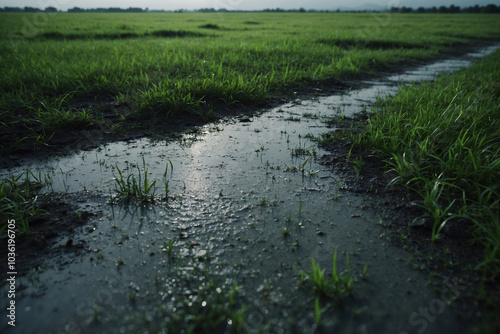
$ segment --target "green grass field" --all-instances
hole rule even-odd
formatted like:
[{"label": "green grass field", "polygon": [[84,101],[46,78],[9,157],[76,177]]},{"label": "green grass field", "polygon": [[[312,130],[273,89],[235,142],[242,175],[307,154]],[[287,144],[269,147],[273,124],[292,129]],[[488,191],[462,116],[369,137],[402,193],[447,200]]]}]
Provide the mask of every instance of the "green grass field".
[{"label": "green grass field", "polygon": [[[51,144],[55,134],[99,128],[111,122],[125,134],[137,128],[152,129],[159,124],[185,120],[210,121],[225,107],[255,106],[275,98],[291,98],[312,85],[340,80],[348,82],[429,60],[444,52],[475,41],[500,41],[500,20],[498,15],[303,13],[206,13],[79,14],[0,13],[0,154],[23,153],[22,149],[37,150]],[[377,155],[396,176],[391,182],[407,188],[433,226],[425,242],[432,251],[443,236],[445,227],[456,223],[467,227],[473,241],[484,253],[483,261],[475,269],[485,282],[496,282],[500,276],[500,126],[500,55],[499,51],[455,74],[439,76],[434,82],[405,87],[395,96],[379,102],[364,124],[356,123],[358,131],[338,135],[335,140],[350,140],[346,150],[360,156],[350,161],[361,172],[364,154]],[[172,318],[162,317],[162,324],[176,332],[188,323],[192,332],[212,332],[233,322],[234,327],[246,331],[244,316],[248,309],[238,301],[238,293],[245,294],[236,282],[222,294],[213,288],[220,283],[205,271],[195,274],[204,280],[197,302],[189,300],[180,288],[176,312],[160,306],[158,316],[170,312]],[[27,169],[25,173],[0,180],[0,234],[4,234],[8,220],[15,219],[20,235],[30,235],[30,222],[35,217],[48,214],[37,201],[39,189],[51,179]],[[326,298],[342,300],[366,280],[367,263],[360,277],[350,271],[349,252],[345,255],[346,270],[337,272],[337,251],[335,247],[331,275],[312,257],[310,270],[295,273],[302,286],[310,287],[315,303],[308,316],[319,327],[327,307],[320,303]],[[116,200],[154,202],[157,194],[169,200],[169,174],[173,173],[173,163],[165,171],[160,185],[150,176],[144,159],[129,175],[113,164]],[[177,281],[185,280],[185,257],[172,239],[161,248],[169,262],[178,262]],[[301,169],[316,152],[299,146],[291,151],[293,155],[308,155]],[[127,296],[132,304],[139,295],[135,291]],[[284,239],[291,238],[289,228],[281,230]],[[128,265],[120,256],[116,262],[117,267]],[[209,254],[203,260],[193,255],[196,264],[209,260]],[[261,197],[259,207],[266,207],[266,197]],[[303,202],[299,198],[299,220]],[[179,227],[179,238],[184,234]]]},{"label": "green grass field", "polygon": [[[211,117],[214,105],[250,104],[288,93],[302,85],[332,77],[346,79],[388,68],[403,61],[413,61],[431,57],[451,46],[477,39],[500,39],[500,21],[496,15],[421,15],[310,13],[207,13],[81,14],[65,13],[36,15],[28,14],[0,14],[0,96],[1,129],[10,135],[2,139],[1,148],[5,152],[22,144],[34,142],[36,147],[49,143],[53,133],[62,129],[81,128],[102,122],[102,109],[112,101],[129,106],[135,121],[150,117]],[[11,131],[20,127],[26,131]]]},{"label": "green grass field", "polygon": [[[27,144],[35,149],[49,143],[54,133],[69,129],[92,128],[102,123],[110,104],[127,105],[128,114],[120,114],[119,108],[113,110],[119,120],[129,126],[140,126],[144,119],[211,118],[221,106],[250,105],[278,96],[285,96],[303,86],[331,78],[346,80],[362,77],[399,64],[428,59],[447,49],[479,39],[488,40],[500,39],[500,21],[497,15],[429,15],[317,13],[212,13],[74,14],[70,13],[36,14],[0,14],[0,127],[3,134],[0,150],[7,152]],[[498,187],[494,186],[498,176],[498,134],[490,129],[498,113],[497,71],[491,71],[499,63],[496,58],[474,70],[478,75],[454,77],[452,85],[447,78],[423,90],[406,90],[384,107],[391,111],[372,118],[366,134],[358,139],[358,145],[381,151],[390,164],[426,201],[426,208],[436,221],[432,238],[437,239],[443,222],[460,216],[474,222],[489,251],[485,262],[497,269],[499,260]],[[497,223],[485,226],[484,217]],[[416,123],[408,130],[408,117]],[[486,217],[479,212],[488,207]]]}]

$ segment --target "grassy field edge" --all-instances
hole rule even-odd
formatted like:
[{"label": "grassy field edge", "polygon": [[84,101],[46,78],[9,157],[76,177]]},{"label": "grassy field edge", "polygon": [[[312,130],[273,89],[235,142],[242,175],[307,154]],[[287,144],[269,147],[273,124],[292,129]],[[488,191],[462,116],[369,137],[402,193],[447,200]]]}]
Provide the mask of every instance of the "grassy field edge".
[{"label": "grassy field edge", "polygon": [[489,278],[498,278],[500,271],[500,183],[500,84],[500,50],[465,69],[453,74],[440,76],[435,82],[405,87],[395,96],[379,102],[373,113],[368,118],[361,134],[352,137],[356,149],[375,154],[385,161],[387,170],[397,174],[390,184],[401,184],[420,198],[419,204],[425,211],[423,218],[430,219],[432,225],[431,240],[437,243],[446,225],[466,223],[477,244],[485,250],[484,260],[479,266]]},{"label": "grassy field edge", "polygon": [[[0,14],[0,69],[5,75],[0,78],[0,112],[2,116],[0,142],[0,150],[7,152],[22,148],[26,150],[39,149],[65,141],[61,133],[91,131],[110,122],[124,124],[123,120],[129,120],[127,128],[149,128],[181,119],[210,120],[221,109],[262,104],[276,96],[286,96],[303,90],[305,86],[376,75],[380,71],[390,71],[404,63],[408,64],[432,59],[441,53],[477,40],[485,41],[500,38],[493,27],[500,26],[494,16],[461,15],[460,23],[452,16],[413,15],[393,15],[378,17],[368,14],[309,13],[305,16],[295,13],[277,14],[235,13],[220,15],[203,13],[169,14],[117,14],[109,15],[56,13],[44,25],[28,31],[29,15]],[[378,29],[368,29],[367,23],[374,23]]]}]

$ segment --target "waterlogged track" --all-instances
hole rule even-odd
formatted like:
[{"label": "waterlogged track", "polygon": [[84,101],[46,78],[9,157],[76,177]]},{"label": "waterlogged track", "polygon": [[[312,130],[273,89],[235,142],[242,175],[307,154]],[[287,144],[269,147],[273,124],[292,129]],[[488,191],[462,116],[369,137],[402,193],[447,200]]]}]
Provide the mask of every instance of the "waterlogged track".
[{"label": "waterlogged track", "polygon": [[[465,288],[451,278],[437,293],[424,272],[411,269],[406,251],[389,243],[384,226],[391,219],[369,209],[370,198],[343,190],[344,181],[316,162],[325,153],[307,138],[332,130],[322,120],[337,114],[349,116],[369,108],[377,97],[396,93],[399,82],[431,80],[437,70],[452,71],[494,50],[490,48],[461,59],[445,61],[373,82],[366,82],[366,88],[342,95],[293,102],[250,118],[242,118],[208,125],[176,142],[154,141],[147,139],[107,144],[95,150],[41,162],[22,162],[22,168],[1,171],[4,175],[21,173],[25,168],[52,180],[46,191],[61,192],[78,206],[77,212],[92,212],[89,224],[76,228],[73,237],[54,241],[50,248],[76,250],[52,259],[40,259],[40,269],[22,278],[16,299],[16,330],[23,333],[159,332],[164,328],[177,333],[180,328],[210,331],[208,327],[226,328],[242,333],[305,333],[317,331],[345,333],[414,333],[470,332],[482,319],[458,319],[451,304]],[[345,269],[348,253],[350,272],[356,276],[351,296],[320,299],[324,312],[318,321],[311,281],[300,284],[300,270],[310,274],[311,255],[330,274],[334,250],[338,249],[337,265],[339,272]],[[132,172],[138,177],[145,161],[150,181],[156,178],[158,199],[154,204],[108,203],[114,192],[118,166],[127,175]],[[168,195],[164,190],[168,180]]]}]

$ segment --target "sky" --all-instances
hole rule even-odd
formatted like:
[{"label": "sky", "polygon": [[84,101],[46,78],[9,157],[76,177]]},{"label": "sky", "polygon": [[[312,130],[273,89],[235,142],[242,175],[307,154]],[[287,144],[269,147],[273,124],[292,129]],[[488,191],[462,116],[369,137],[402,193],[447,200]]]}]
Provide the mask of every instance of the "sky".
[{"label": "sky", "polygon": [[160,0],[50,0],[0,0],[0,7],[35,7],[43,9],[47,7],[54,7],[60,10],[66,10],[69,8],[78,7],[82,8],[113,7],[127,8],[132,7],[169,10],[184,9],[190,10],[204,8],[213,8],[218,9],[223,8],[231,10],[259,10],[269,8],[296,9],[302,8],[309,9],[325,9],[332,10],[342,7],[356,8],[368,3],[377,5],[385,8],[406,6],[415,8],[419,7],[448,6],[452,4],[456,6],[465,7],[477,5],[483,6],[491,3],[500,5],[499,0],[290,0],[286,1],[278,0],[174,0],[170,1]]}]

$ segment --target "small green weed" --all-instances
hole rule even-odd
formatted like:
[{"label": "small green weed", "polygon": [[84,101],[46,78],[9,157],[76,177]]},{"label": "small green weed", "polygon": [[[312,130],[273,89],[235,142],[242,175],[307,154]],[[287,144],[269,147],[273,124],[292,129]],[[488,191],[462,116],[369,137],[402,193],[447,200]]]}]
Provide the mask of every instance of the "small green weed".
[{"label": "small green weed", "polygon": [[[443,229],[449,220],[459,217],[460,215],[452,213],[452,208],[456,201],[455,199],[446,205],[442,205],[442,198],[445,187],[453,187],[453,184],[444,181],[439,179],[433,180],[431,185],[425,187],[425,192],[423,195],[423,205],[421,205],[426,212],[433,218],[433,225],[431,239],[433,242],[440,238],[442,229]],[[415,219],[422,218],[419,217]]]},{"label": "small green weed", "polygon": [[308,281],[312,282],[314,294],[318,297],[338,298],[341,300],[346,296],[350,294],[354,285],[354,276],[351,272],[349,261],[349,254],[346,255],[346,269],[344,272],[338,273],[337,266],[337,250],[336,248],[333,257],[333,269],[331,279],[324,275],[324,269],[321,269],[320,265],[316,263],[316,262],[313,256],[311,260],[311,274],[308,274],[303,271],[300,272],[301,279],[301,283]]},{"label": "small green weed", "polygon": [[363,165],[363,160],[362,155],[359,155],[356,159],[352,161],[356,174],[358,183],[361,179],[361,172]]},{"label": "small green weed", "polygon": [[316,146],[312,145],[307,147],[305,144],[302,146],[300,146],[300,145],[295,148],[292,149],[291,152],[292,157],[307,156],[315,156],[317,155],[317,151]]},{"label": "small green weed", "polygon": [[8,220],[15,220],[17,229],[23,234],[29,233],[29,218],[40,215],[46,212],[38,208],[37,203],[38,195],[37,191],[45,184],[50,181],[50,178],[34,175],[32,171],[28,170],[20,175],[0,180],[0,216],[2,220],[0,224],[0,235],[7,227]]},{"label": "small green weed", "polygon": [[[130,173],[129,175],[125,177],[122,170],[116,165],[111,165],[112,169],[117,172],[114,179],[115,189],[115,194],[116,198],[128,201],[134,198],[142,202],[154,202],[156,194],[156,180],[150,181],[148,177],[148,169],[144,158],[143,157],[142,171],[138,164],[134,167],[138,170],[136,175]],[[164,190],[165,198],[168,199],[169,191],[168,166],[170,165],[172,172],[173,170],[173,164],[169,159],[163,176],[164,182]]]},{"label": "small green weed", "polygon": [[163,251],[166,253],[169,260],[173,260],[175,259],[174,248],[176,241],[177,240],[173,239],[166,242],[164,244],[162,250]]},{"label": "small green weed", "polygon": [[329,308],[327,307],[322,308],[320,305],[320,299],[321,298],[317,297],[315,299],[315,322],[316,326],[320,326],[321,324],[321,322],[322,314]]},{"label": "small green weed", "polygon": [[299,117],[290,116],[287,118],[285,118],[286,121],[299,122],[301,121],[301,118]]}]

